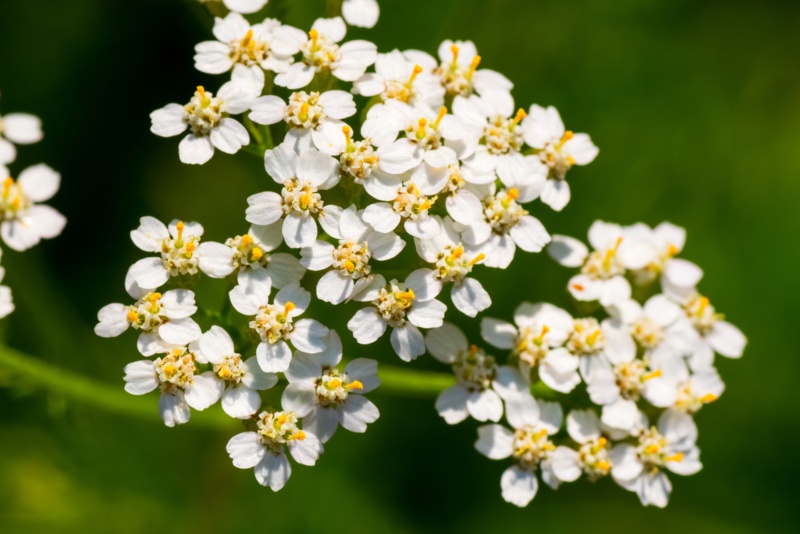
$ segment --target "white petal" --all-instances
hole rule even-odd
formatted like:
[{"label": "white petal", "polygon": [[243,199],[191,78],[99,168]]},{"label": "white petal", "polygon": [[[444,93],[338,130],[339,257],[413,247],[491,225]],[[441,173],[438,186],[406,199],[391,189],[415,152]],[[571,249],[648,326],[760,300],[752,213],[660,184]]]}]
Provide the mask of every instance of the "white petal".
[{"label": "white petal", "polygon": [[118,303],[114,303],[105,306],[99,310],[97,316],[99,321],[94,330],[95,334],[101,337],[108,338],[118,336],[127,330],[130,324],[127,320],[127,314],[128,310],[126,306]]},{"label": "white petal", "polygon": [[416,327],[423,328],[437,328],[442,325],[443,319],[447,308],[445,304],[435,299],[427,302],[415,302],[407,315],[409,322]]},{"label": "white petal", "polygon": [[352,332],[359,344],[370,344],[374,342],[384,334],[387,325],[374,307],[369,307],[360,309],[347,324],[348,329]]},{"label": "white petal", "polygon": [[182,391],[178,390],[173,393],[162,392],[159,401],[159,413],[166,426],[171,427],[188,422],[190,417],[190,410],[189,406],[186,402]]},{"label": "white petal", "polygon": [[368,424],[377,420],[379,416],[379,412],[377,408],[371,401],[360,395],[349,395],[344,404],[337,409],[341,425],[348,430],[352,432],[361,433],[365,432]]},{"label": "white petal", "polygon": [[199,346],[201,351],[209,363],[222,363],[225,357],[235,354],[234,344],[229,334],[222,328],[218,326],[213,326],[199,338]]},{"label": "white petal", "polygon": [[435,405],[436,410],[445,420],[449,425],[458,424],[467,418],[468,414],[466,406],[469,393],[462,385],[457,384],[446,389],[440,393],[436,400]]},{"label": "white petal", "polygon": [[567,430],[570,437],[577,442],[582,444],[591,441],[597,440],[601,435],[599,418],[594,410],[572,410],[567,417]]},{"label": "white petal", "polygon": [[485,421],[489,420],[494,422],[499,421],[503,414],[503,404],[501,399],[497,393],[490,389],[479,392],[472,392],[467,399],[467,409],[470,415],[475,419],[479,421]]},{"label": "white petal", "polygon": [[511,228],[510,234],[517,246],[527,252],[539,252],[549,243],[551,239],[549,234],[539,220],[530,216],[522,216],[516,225]]},{"label": "white petal", "polygon": [[162,339],[168,343],[176,345],[186,345],[199,338],[202,332],[198,324],[190,318],[185,318],[181,319],[172,319],[158,328],[158,334]]},{"label": "white petal", "polygon": [[289,450],[295,461],[302,465],[313,466],[323,450],[322,445],[317,437],[313,433],[306,431],[304,440],[295,440],[288,443]]},{"label": "white petal", "polygon": [[30,201],[37,202],[42,202],[50,199],[58,190],[60,183],[60,174],[44,164],[39,164],[27,168],[20,173],[17,183]]},{"label": "white petal", "polygon": [[292,354],[291,350],[284,340],[280,340],[273,344],[263,341],[257,346],[257,353],[258,363],[262,370],[267,373],[272,373],[285,372],[288,368],[292,358]]},{"label": "white petal", "polygon": [[258,412],[261,405],[261,399],[258,393],[246,386],[241,386],[227,389],[222,395],[221,404],[225,413],[234,418],[241,419],[247,419]]},{"label": "white petal", "polygon": [[303,417],[316,407],[318,402],[314,382],[292,382],[287,385],[283,392],[281,399],[281,405],[284,410],[295,412],[298,417]]},{"label": "white petal", "polygon": [[491,298],[488,293],[476,279],[472,278],[466,278],[459,284],[454,284],[451,293],[451,298],[456,308],[469,317],[474,317],[479,313],[490,307],[492,303]]},{"label": "white petal", "polygon": [[151,124],[151,132],[162,137],[170,137],[178,135],[186,130],[188,126],[184,119],[185,112],[184,107],[178,104],[170,104],[160,109],[155,111],[150,114]]},{"label": "white petal", "polygon": [[250,138],[248,133],[244,126],[234,119],[230,118],[223,118],[217,127],[212,130],[210,134],[210,139],[213,145],[218,149],[229,154],[235,154],[244,145],[249,144]]},{"label": "white petal", "polygon": [[303,427],[305,431],[313,433],[323,443],[327,442],[334,434],[339,424],[339,416],[336,410],[332,408],[324,408],[318,406],[309,413],[303,420]]},{"label": "white petal", "polygon": [[209,138],[204,136],[198,137],[193,134],[189,134],[179,143],[179,153],[180,161],[187,164],[203,164],[209,161],[212,157],[214,153],[214,146]]},{"label": "white petal", "polygon": [[238,468],[247,469],[255,467],[263,458],[267,450],[261,443],[257,432],[243,432],[232,437],[228,442],[226,446],[226,450],[233,461],[233,465]]},{"label": "white petal", "polygon": [[268,486],[274,491],[279,491],[285,484],[288,480],[291,474],[291,467],[287,458],[283,452],[276,454],[270,452],[266,452],[262,460],[255,466],[255,477],[262,486]]},{"label": "white petal", "polygon": [[502,497],[506,501],[519,507],[523,507],[527,506],[537,493],[538,487],[538,482],[534,473],[528,470],[523,470],[516,465],[505,470],[501,478]]},{"label": "white petal", "polygon": [[449,322],[445,322],[441,327],[429,331],[425,337],[425,342],[427,349],[435,358],[444,363],[453,363],[458,355],[470,348],[467,338],[460,328]]},{"label": "white petal", "polygon": [[133,362],[125,366],[124,371],[125,391],[135,395],[142,395],[150,392],[156,389],[160,383],[152,361],[145,360]]},{"label": "white petal", "polygon": [[210,370],[199,375],[195,375],[192,383],[186,386],[185,391],[185,398],[187,403],[193,408],[199,411],[204,410],[217,402],[223,394],[225,387],[225,383],[220,379]]},{"label": "white petal", "polygon": [[414,324],[407,323],[403,326],[394,328],[391,334],[391,344],[397,355],[404,361],[412,361],[425,352],[424,338],[418,328]]},{"label": "white petal", "polygon": [[576,268],[582,266],[588,254],[588,249],[581,241],[567,236],[559,235],[553,235],[552,242],[548,247],[548,254],[560,264],[566,267]]},{"label": "white petal", "polygon": [[282,228],[283,236],[286,243],[290,248],[299,248],[312,246],[316,240],[318,233],[317,225],[313,217],[309,215],[299,215],[291,212],[284,220]]},{"label": "white petal", "polygon": [[513,348],[515,339],[518,333],[516,328],[511,323],[497,319],[489,318],[484,317],[481,321],[481,334],[482,338],[495,347],[503,349],[509,349]]},{"label": "white petal", "polygon": [[706,337],[707,342],[720,355],[730,358],[738,358],[742,356],[747,340],[743,333],[737,327],[726,321],[717,321],[714,325],[709,333]]}]

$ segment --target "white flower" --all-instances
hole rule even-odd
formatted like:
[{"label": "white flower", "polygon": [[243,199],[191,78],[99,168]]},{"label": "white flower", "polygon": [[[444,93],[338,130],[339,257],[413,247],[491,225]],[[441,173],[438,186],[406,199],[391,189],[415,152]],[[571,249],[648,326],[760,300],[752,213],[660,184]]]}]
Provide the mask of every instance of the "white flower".
[{"label": "white flower", "polygon": [[501,478],[502,498],[508,502],[520,507],[526,506],[536,495],[538,488],[536,473],[537,466],[541,469],[543,481],[555,489],[561,482],[552,468],[551,456],[555,448],[550,438],[560,428],[563,416],[559,403],[542,402],[538,403],[531,397],[522,397],[506,402],[506,418],[514,430],[495,424],[485,425],[478,428],[478,439],[475,444],[476,450],[492,460],[512,458],[518,463],[506,469]]},{"label": "white flower", "polygon": [[400,237],[393,233],[382,233],[371,230],[363,221],[354,205],[342,212],[336,226],[328,229],[330,235],[339,241],[336,246],[321,240],[315,242],[313,246],[301,249],[301,264],[311,270],[316,271],[332,268],[319,281],[316,288],[317,297],[321,300],[335,304],[344,302],[371,284],[372,280],[370,260],[384,261],[393,258],[403,250],[405,243]]},{"label": "white flower", "polygon": [[251,69],[278,72],[285,70],[293,61],[291,55],[278,55],[270,48],[275,32],[282,24],[274,19],[266,19],[260,23],[251,25],[240,13],[231,12],[224,18],[215,18],[213,33],[217,40],[200,42],[195,48],[195,69],[210,74],[221,74],[229,71],[236,65],[243,65]]},{"label": "white flower", "polygon": [[313,466],[323,450],[323,446],[319,439],[311,432],[302,430],[298,427],[299,418],[291,411],[264,411],[259,414],[256,431],[240,433],[230,439],[226,447],[235,467],[243,469],[255,468],[255,477],[261,485],[268,486],[274,491],[278,491],[285,485],[291,474],[291,467],[285,453],[286,448],[298,464]]},{"label": "white flower", "polygon": [[482,203],[482,212],[478,213],[471,207],[459,214],[459,224],[456,228],[461,231],[462,239],[466,245],[484,254],[486,258],[484,264],[488,267],[505,269],[513,260],[517,247],[527,252],[539,252],[550,242],[551,237],[539,220],[530,215],[520,204],[530,202],[538,196],[537,186],[524,187],[520,186],[497,190],[495,183],[483,186],[470,186]]},{"label": "white flower", "polygon": [[382,102],[392,99],[407,103],[411,105],[422,104],[436,110],[443,105],[445,91],[439,79],[432,73],[436,66],[436,61],[430,56],[422,52],[412,52],[404,53],[396,50],[383,54],[378,54],[375,64],[375,72],[366,74],[353,83],[353,93],[369,97],[379,96]]},{"label": "white flower", "polygon": [[435,299],[441,289],[441,284],[434,279],[430,270],[421,269],[411,272],[403,283],[392,279],[387,288],[385,279],[380,275],[375,276],[371,285],[353,297],[356,301],[369,302],[374,306],[360,309],[346,325],[360,344],[371,344],[383,335],[388,325],[392,327],[391,344],[398,356],[405,361],[410,361],[425,353],[424,339],[419,328],[439,328],[442,324],[447,305]]},{"label": "white flower", "polygon": [[41,127],[41,120],[36,116],[24,113],[13,113],[6,115],[0,115],[0,166],[13,162],[16,158],[16,149],[14,144],[26,145],[35,143],[39,141],[43,138]]},{"label": "white flower", "polygon": [[232,12],[246,14],[255,13],[264,7],[268,2],[268,0],[222,0],[225,6]]},{"label": "white flower", "polygon": [[230,291],[229,295],[234,308],[242,314],[253,318],[248,325],[259,335],[261,342],[257,348],[258,363],[264,371],[269,373],[284,372],[291,362],[292,353],[287,341],[292,343],[295,348],[308,353],[318,353],[325,349],[325,339],[329,329],[313,319],[303,319],[296,322],[297,317],[305,311],[310,302],[310,294],[298,285],[293,283],[285,286],[278,292],[270,305],[271,284],[269,276],[265,270],[251,270],[242,272],[238,276],[239,285]]},{"label": "white flower", "polygon": [[697,437],[697,427],[689,415],[673,410],[667,410],[660,416],[657,426],[640,432],[637,445],[625,444],[615,445],[610,454],[612,467],[611,473],[615,481],[625,489],[635,492],[644,506],[650,505],[662,508],[667,505],[672,485],[663,470],[665,468],[679,475],[691,475],[697,473],[702,467],[699,458],[699,450],[695,444]]},{"label": "white flower", "polygon": [[690,414],[696,413],[705,405],[716,401],[724,393],[725,385],[716,369],[712,367],[707,367],[691,372],[686,364],[681,360],[664,371],[665,378],[671,382],[677,391],[674,405],[674,409]]},{"label": "white flower", "polygon": [[345,123],[341,120],[356,114],[356,107],[352,94],[339,90],[322,92],[295,92],[290,95],[288,105],[280,98],[274,95],[262,96],[254,101],[248,118],[259,124],[269,125],[284,121],[289,127],[284,142],[292,145],[299,154],[313,145],[318,149],[331,155],[336,153],[329,151],[330,144],[321,132],[325,126],[341,133]]},{"label": "white flower", "polygon": [[376,406],[362,395],[381,385],[377,373],[377,364],[375,360],[360,358],[349,361],[342,373],[337,367],[342,358],[342,343],[337,333],[331,329],[326,340],[326,350],[317,354],[308,354],[297,350],[286,373],[289,383],[282,395],[282,406],[305,418],[304,428],[318,437],[323,444],[332,437],[339,425],[352,432],[362,433],[366,431],[367,425],[377,420],[380,414]]},{"label": "white flower", "polygon": [[215,380],[211,371],[199,373],[196,365],[198,361],[195,353],[196,347],[181,347],[163,349],[164,355],[154,360],[143,360],[130,363],[125,368],[125,391],[135,395],[143,395],[160,387],[159,411],[164,423],[169,427],[188,422],[190,417],[190,407],[200,411],[204,410],[218,401],[223,393],[224,384]]},{"label": "white flower", "polygon": [[[464,134],[462,121],[449,113],[443,105],[437,113],[429,108],[420,106],[414,107],[398,100],[388,100],[384,103],[371,107],[362,128],[362,134],[372,140],[374,145],[379,146],[380,168],[390,174],[402,174],[419,166],[424,162],[431,182],[438,182],[447,172],[447,167],[457,161],[457,152],[444,143],[459,140]],[[400,132],[405,136],[398,139]]]},{"label": "white flower", "polygon": [[[27,168],[21,172],[17,181],[9,176],[4,179],[0,201],[0,232],[5,243],[14,250],[21,251],[31,248],[44,239],[54,238],[61,233],[66,223],[66,218],[50,206],[37,204],[48,200],[54,196],[60,186],[60,174],[42,163]],[[7,174],[7,170],[0,164],[0,174]]]},{"label": "white flower", "polygon": [[362,40],[354,40],[341,45],[337,44],[344,39],[347,28],[341,17],[327,19],[321,18],[314,22],[308,36],[298,30],[284,26],[276,31],[273,48],[276,52],[294,54],[298,49],[302,55],[302,59],[275,77],[275,84],[293,90],[302,88],[309,84],[317,73],[330,73],[341,81],[352,82],[360,78],[368,67],[374,63],[377,55],[377,48],[375,44]]},{"label": "white flower", "polygon": [[263,87],[263,70],[250,70],[240,64],[234,67],[231,81],[223,85],[216,96],[199,85],[189,103],[184,106],[177,104],[170,104],[151,113],[151,132],[162,137],[171,137],[179,135],[189,129],[189,133],[181,142],[179,146],[180,161],[189,164],[203,164],[210,160],[216,148],[228,154],[234,154],[243,146],[250,142],[249,134],[242,124],[228,115],[246,112],[255,98],[259,96]]},{"label": "white flower", "polygon": [[[432,239],[441,233],[442,229],[439,219],[431,215],[429,211],[437,199],[435,195],[442,187],[442,183],[430,183],[427,173],[414,171],[410,179],[401,184],[396,190],[393,202],[380,202],[368,205],[364,210],[363,219],[377,231],[387,233],[394,231],[402,220],[405,231],[414,237],[424,239]],[[446,179],[445,175],[441,177]]]},{"label": "white flower", "polygon": [[468,316],[473,317],[490,306],[492,302],[490,296],[478,280],[469,276],[473,268],[481,262],[485,257],[482,253],[471,255],[466,252],[458,234],[451,219],[446,217],[442,220],[437,217],[443,229],[438,235],[430,239],[423,239],[415,238],[416,250],[420,257],[427,262],[434,264],[434,278],[440,280],[442,284],[452,283],[451,299],[456,308]]},{"label": "white flower", "polygon": [[342,7],[342,15],[347,24],[358,27],[371,28],[375,26],[379,17],[380,12],[377,0],[344,0]]},{"label": "white flower", "polygon": [[561,481],[570,482],[576,480],[583,472],[593,482],[609,474],[610,469],[609,444],[607,439],[602,436],[602,428],[599,420],[595,412],[591,410],[572,410],[567,417],[567,429],[569,436],[579,445],[577,450],[564,446],[558,446],[551,456],[551,461],[553,472]]},{"label": "white flower", "polygon": [[317,239],[318,230],[313,215],[322,216],[324,204],[318,191],[333,188],[339,180],[335,160],[313,148],[306,150],[300,155],[289,145],[284,143],[276,148],[265,152],[265,165],[267,172],[276,183],[283,185],[282,193],[264,192],[249,197],[246,218],[248,222],[261,225],[271,225],[283,217],[282,232],[287,245],[292,248],[311,247]]},{"label": "white flower", "polygon": [[[691,263],[684,260],[675,260],[674,256],[680,253],[685,245],[686,235],[686,230],[665,221],[653,229],[643,223],[639,223],[623,228],[624,234],[637,240],[648,243],[653,249],[653,256],[651,262],[643,268],[633,272],[637,284],[642,285],[648,284],[666,272],[676,270],[674,263]],[[702,271],[699,277],[691,279],[687,288],[693,288],[699,281]],[[676,272],[680,275],[684,273],[685,267],[679,265]],[[682,285],[682,276],[675,280]]]},{"label": "white flower", "polygon": [[506,77],[496,71],[485,69],[478,69],[481,59],[474,44],[470,41],[456,41],[446,40],[439,46],[438,53],[441,63],[435,73],[440,79],[448,95],[453,96],[457,95],[468,96],[474,92],[480,94],[496,92],[510,92],[514,85]]},{"label": "white flower", "polygon": [[[9,287],[0,285],[0,319],[4,318],[14,311],[15,307],[13,301],[11,291]],[[5,275],[5,269],[0,266],[0,281],[1,283]],[[2,255],[2,251],[0,251],[0,256]]]},{"label": "white flower", "polygon": [[428,351],[439,361],[451,365],[457,380],[456,384],[446,389],[436,399],[436,409],[449,425],[458,424],[470,416],[479,421],[499,421],[503,414],[503,400],[513,400],[521,396],[530,396],[528,385],[518,371],[511,367],[497,365],[495,358],[474,345],[469,346],[467,338],[461,330],[451,323],[445,322],[442,326],[427,333],[425,343]]},{"label": "white flower", "polygon": [[201,243],[197,249],[200,269],[207,275],[213,278],[224,278],[232,274],[254,269],[264,269],[269,276],[273,286],[279,289],[291,283],[299,283],[306,271],[296,257],[286,253],[269,254],[278,247],[283,240],[281,231],[282,220],[270,225],[252,225],[247,234],[227,239],[225,243],[207,242]]},{"label": "white flower", "polygon": [[107,338],[119,336],[129,328],[140,331],[137,346],[142,355],[147,356],[163,351],[166,346],[184,346],[196,340],[202,333],[199,326],[191,317],[197,310],[193,292],[185,289],[170,290],[163,294],[156,292],[147,292],[135,287],[129,287],[129,292],[133,298],[138,298],[137,302],[128,306],[117,303],[107,305],[98,312],[98,323],[94,330],[98,336]]},{"label": "white flower", "polygon": [[155,218],[147,216],[140,219],[140,226],[131,233],[131,239],[138,248],[146,252],[158,253],[157,257],[145,258],[134,263],[129,270],[126,277],[126,288],[133,282],[143,290],[153,290],[165,284],[172,276],[197,275],[200,254],[198,245],[204,229],[199,223],[193,222],[185,223],[176,219],[170,223],[169,228]]},{"label": "white flower", "polygon": [[530,376],[531,369],[538,369],[538,377],[551,389],[567,394],[580,383],[579,368],[579,359],[562,345],[567,341],[573,327],[573,318],[562,309],[547,303],[532,304],[525,302],[518,306],[514,312],[515,325],[502,320],[484,317],[481,323],[481,332],[484,339],[493,346],[503,349],[510,349],[519,362],[520,368],[525,376]]},{"label": "white flower", "polygon": [[572,268],[581,267],[581,273],[571,278],[568,284],[568,289],[574,298],[580,301],[599,301],[604,307],[629,299],[631,295],[630,283],[624,277],[627,270],[642,269],[653,260],[653,250],[647,243],[635,238],[624,236],[624,230],[618,225],[595,220],[589,230],[589,242],[595,250],[590,253],[585,245],[577,239],[561,235],[553,235],[553,242],[548,248],[548,253],[561,265]]},{"label": "white flower", "polygon": [[595,159],[599,151],[587,134],[566,131],[562,120],[557,110],[551,106],[545,109],[537,105],[532,105],[527,116],[523,121],[522,126],[524,139],[527,144],[538,151],[538,156],[549,171],[547,184],[542,194],[542,201],[556,211],[561,211],[570,200],[570,189],[566,179],[567,171],[574,165],[587,165]]},{"label": "white flower", "polygon": [[697,336],[687,336],[693,343],[689,350],[691,356],[689,362],[693,369],[707,369],[713,365],[715,353],[728,358],[740,358],[748,341],[739,328],[724,319],[724,315],[718,313],[707,297],[695,292],[681,302],[683,311],[696,332]]},{"label": "white flower", "polygon": [[195,354],[198,362],[212,364],[211,378],[218,383],[216,387],[224,391],[221,395],[221,405],[224,411],[233,418],[248,419],[257,412],[261,404],[261,398],[257,391],[269,389],[278,382],[277,375],[262,371],[255,356],[244,360],[241,355],[235,352],[233,341],[225,330],[217,326],[212,326],[210,330],[201,336],[198,341],[199,351]]}]

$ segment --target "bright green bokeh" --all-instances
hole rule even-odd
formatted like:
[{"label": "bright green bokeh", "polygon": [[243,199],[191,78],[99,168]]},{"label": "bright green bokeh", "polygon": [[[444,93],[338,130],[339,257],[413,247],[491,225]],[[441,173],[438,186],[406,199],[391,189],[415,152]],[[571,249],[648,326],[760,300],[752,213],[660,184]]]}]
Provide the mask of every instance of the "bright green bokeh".
[{"label": "bright green bokeh", "polygon": [[[570,172],[574,200],[560,216],[538,203],[534,211],[552,232],[581,236],[597,218],[623,223],[672,221],[689,229],[685,256],[705,268],[702,290],[750,339],[744,360],[718,362],[728,388],[721,399],[698,414],[704,470],[689,479],[673,476],[674,494],[666,511],[642,508],[635,497],[610,482],[566,484],[556,493],[543,486],[532,505],[522,511],[500,500],[499,477],[506,464],[487,460],[474,451],[475,423],[448,428],[433,409],[432,400],[372,394],[383,414],[364,436],[339,431],[315,468],[297,467],[287,487],[277,495],[257,485],[252,472],[233,468],[224,450],[229,434],[192,426],[167,430],[158,418],[154,393],[152,420],[132,419],[88,407],[17,381],[0,368],[0,532],[233,532],[346,530],[356,532],[527,531],[590,532],[794,532],[799,524],[797,387],[800,369],[795,336],[800,185],[800,74],[795,57],[800,47],[800,3],[787,1],[589,0],[380,0],[383,13],[376,30],[351,32],[377,42],[381,50],[417,48],[433,52],[444,37],[475,40],[486,65],[512,78],[518,105],[557,105],[570,129],[589,132],[601,151],[593,165]],[[0,110],[38,113],[44,120],[45,141],[22,149],[14,170],[43,160],[63,173],[63,186],[53,204],[70,218],[63,236],[21,256],[6,250],[2,260],[19,309],[1,325],[10,344],[56,364],[122,388],[122,367],[137,357],[131,334],[115,340],[97,340],[91,332],[97,308],[124,297],[122,282],[126,269],[139,255],[126,236],[143,214],[199,220],[214,241],[242,231],[245,196],[261,190],[267,178],[256,157],[218,155],[200,169],[179,164],[176,141],[150,135],[148,113],[170,101],[184,101],[199,82],[215,88],[222,80],[192,71],[193,45],[208,38],[211,20],[190,1],[5,0],[0,7]],[[520,255],[506,273],[484,269],[479,274],[495,300],[489,314],[508,318],[520,297],[569,305],[563,288],[569,274],[543,255]],[[323,1],[295,0],[290,23],[305,28],[321,10]],[[359,352],[388,363],[399,363],[384,340]],[[352,352],[356,349],[340,317],[317,317],[340,330]],[[441,370],[427,356],[417,366]]]}]

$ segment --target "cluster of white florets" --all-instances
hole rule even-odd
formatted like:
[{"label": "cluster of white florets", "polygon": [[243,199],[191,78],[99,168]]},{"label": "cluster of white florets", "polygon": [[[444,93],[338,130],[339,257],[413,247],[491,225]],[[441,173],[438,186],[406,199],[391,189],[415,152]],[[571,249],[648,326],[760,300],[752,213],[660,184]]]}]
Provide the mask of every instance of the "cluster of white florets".
[{"label": "cluster of white florets", "polygon": [[[50,206],[40,203],[50,199],[56,194],[60,185],[60,174],[45,164],[37,164],[22,170],[15,179],[8,167],[15,162],[17,154],[17,145],[29,145],[40,141],[43,137],[41,121],[38,117],[24,113],[0,114],[0,198],[0,236],[5,245],[18,252],[24,251],[36,245],[43,239],[54,238],[61,233],[66,223],[65,217]],[[14,306],[11,291],[7,286],[0,285],[0,318],[4,318],[14,311]],[[5,275],[5,269],[0,266],[0,283]]]},{"label": "cluster of white florets", "polygon": [[[390,328],[391,347],[406,363],[428,352],[453,370],[454,382],[436,400],[436,409],[450,425],[468,419],[496,423],[505,415],[512,429],[494,423],[479,427],[477,449],[491,458],[514,458],[515,464],[502,475],[503,498],[525,506],[537,492],[537,472],[554,488],[585,473],[591,481],[609,474],[625,488],[636,491],[644,504],[665,505],[670,488],[661,468],[688,475],[700,469],[692,414],[722,393],[722,383],[713,367],[713,354],[740,357],[746,340],[695,289],[701,275],[698,267],[673,257],[683,248],[684,231],[671,225],[626,227],[597,222],[590,231],[591,251],[577,239],[550,235],[533,213],[541,203],[560,212],[570,201],[569,170],[590,163],[599,152],[588,136],[567,131],[555,107],[515,108],[510,80],[482,67],[473,42],[443,41],[436,57],[415,50],[381,53],[368,41],[345,41],[347,23],[371,27],[378,17],[375,0],[344,0],[342,17],[318,19],[307,33],[271,18],[255,23],[242,16],[265,8],[266,0],[224,0],[231,13],[214,21],[214,40],[196,46],[198,71],[231,76],[214,95],[200,86],[188,105],[171,104],[152,113],[152,132],[165,137],[188,132],[179,147],[181,161],[197,164],[208,162],[216,149],[233,154],[243,147],[264,158],[267,190],[247,198],[248,232],[220,242],[204,241],[202,225],[177,220],[167,225],[147,216],[130,236],[138,247],[153,255],[132,265],[125,282],[133,305],[113,304],[101,309],[96,333],[109,337],[131,328],[139,331],[138,348],[145,359],[126,366],[126,389],[136,395],[161,390],[160,412],[167,426],[188,422],[191,409],[202,410],[220,400],[227,414],[247,422],[247,430],[231,439],[227,449],[236,467],[254,469],[259,483],[280,490],[292,471],[285,450],[300,464],[313,465],[338,426],[360,433],[379,416],[377,408],[362,395],[378,386],[377,361],[357,358],[341,369],[342,345],[339,333],[304,315],[312,305],[311,284],[318,300],[349,310],[347,327],[359,344],[373,344]],[[493,304],[477,277],[482,267],[505,269],[519,250],[535,253],[549,246],[549,253],[562,264],[579,270],[567,285],[575,300],[597,303],[593,312],[577,319],[555,305],[522,303],[515,311],[512,322],[482,316],[480,330],[489,352],[444,318],[449,306],[437,298],[449,284],[451,304],[461,314],[474,319]],[[229,280],[229,303],[242,317],[209,305],[199,319],[193,290],[199,276]],[[583,383],[595,408],[570,411],[563,439],[560,396],[572,394]],[[281,409],[262,409],[260,392],[284,381]],[[632,283],[642,295],[660,284],[664,291],[641,304],[633,299]],[[661,413],[652,428],[646,414]],[[552,400],[535,401],[532,391]],[[347,206],[330,202],[345,197]]]}]

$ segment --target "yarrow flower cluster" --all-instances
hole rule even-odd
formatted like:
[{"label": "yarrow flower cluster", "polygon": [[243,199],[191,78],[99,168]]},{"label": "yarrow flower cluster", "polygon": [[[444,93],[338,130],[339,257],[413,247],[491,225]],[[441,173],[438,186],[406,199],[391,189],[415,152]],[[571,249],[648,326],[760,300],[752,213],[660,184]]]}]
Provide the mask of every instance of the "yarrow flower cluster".
[{"label": "yarrow flower cluster", "polygon": [[[555,107],[517,107],[511,95],[513,84],[502,74],[485,68],[473,42],[444,40],[436,57],[417,50],[380,52],[372,42],[347,39],[347,25],[373,27],[379,15],[375,0],[344,0],[341,17],[317,19],[307,31],[253,13],[271,12],[267,0],[224,0],[230,13],[214,20],[214,39],[196,45],[196,69],[226,77],[217,92],[198,87],[187,105],[171,104],[151,114],[153,133],[166,137],[186,134],[178,146],[181,162],[203,165],[218,150],[232,155],[242,149],[264,158],[264,190],[246,198],[246,233],[211,242],[198,222],[143,217],[130,238],[147,255],[129,268],[124,285],[131,300],[101,308],[95,333],[106,338],[137,329],[141,359],[125,366],[126,391],[139,395],[160,389],[159,411],[167,427],[182,424],[219,401],[225,413],[244,422],[244,431],[231,438],[226,449],[236,467],[253,470],[259,483],[277,492],[291,475],[291,463],[314,465],[339,426],[359,434],[380,417],[378,407],[365,396],[380,385],[377,361],[346,353],[340,334],[312,317],[323,304],[338,306],[357,345],[370,345],[386,335],[398,358],[407,363],[427,353],[451,369],[454,382],[438,396],[434,407],[448,424],[479,420],[477,451],[491,459],[513,459],[501,478],[502,497],[520,507],[534,499],[540,479],[554,489],[583,475],[593,482],[608,475],[647,505],[665,506],[672,488],[664,470],[687,476],[701,469],[694,413],[721,396],[724,386],[714,366],[714,355],[740,358],[747,340],[696,290],[703,271],[678,255],[684,247],[685,230],[671,224],[623,226],[597,221],[588,232],[591,249],[576,238],[550,234],[535,214],[541,203],[558,212],[570,202],[570,169],[591,163],[599,152],[588,135],[567,130]],[[523,302],[512,312],[483,315],[493,302],[480,280],[485,268],[506,269],[520,251],[535,254],[545,249],[558,263],[576,270],[566,289],[588,311],[578,317],[553,304]],[[200,277],[228,280],[226,303],[198,303],[194,290]],[[467,333],[449,320],[453,307],[464,320],[478,317],[480,327]],[[280,406],[265,406],[261,392],[280,387]],[[574,406],[565,416],[560,401]],[[575,406],[584,397],[591,406]]]},{"label": "yarrow flower cluster", "polygon": [[[38,244],[41,240],[54,238],[61,234],[66,223],[66,218],[54,208],[42,203],[51,199],[58,191],[61,179],[60,174],[45,164],[37,164],[20,171],[15,178],[8,166],[15,162],[17,154],[17,145],[27,145],[39,142],[43,137],[41,121],[38,117],[25,113],[0,114],[0,179],[2,183],[0,194],[0,236],[5,245],[18,252],[24,251]],[[11,291],[7,286],[0,286],[0,319],[8,316],[14,309]],[[5,276],[5,269],[0,266],[0,283]]]}]

